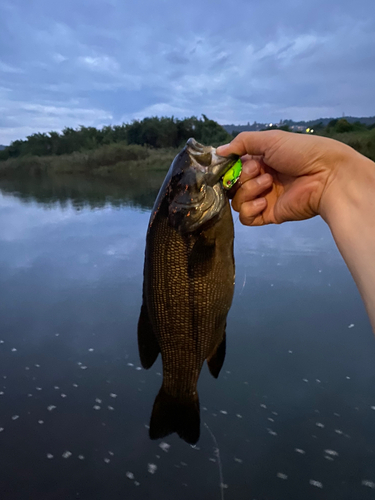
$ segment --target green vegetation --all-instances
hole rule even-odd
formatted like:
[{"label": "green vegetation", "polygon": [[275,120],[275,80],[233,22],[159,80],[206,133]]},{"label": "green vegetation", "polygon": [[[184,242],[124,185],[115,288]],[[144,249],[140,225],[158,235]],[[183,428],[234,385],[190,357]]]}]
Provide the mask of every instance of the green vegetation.
[{"label": "green vegetation", "polygon": [[[0,177],[31,175],[36,176],[62,174],[78,174],[118,180],[121,184],[138,192],[140,182],[155,195],[173,158],[189,137],[194,137],[204,144],[218,145],[229,141],[232,137],[220,125],[204,116],[201,120],[194,117],[182,120],[171,118],[148,118],[119,126],[107,126],[99,130],[92,127],[81,127],[77,130],[64,129],[62,133],[34,134],[23,141],[15,141],[0,153]],[[359,122],[350,123],[344,119],[330,120],[325,128],[322,123],[314,125],[314,134],[330,137],[346,143],[361,153],[375,161],[375,125],[365,125]],[[279,129],[288,130],[288,125],[284,125]]]},{"label": "green vegetation", "polygon": [[58,156],[84,152],[93,150],[103,146],[120,143],[131,145],[147,146],[154,148],[181,148],[188,138],[193,137],[204,144],[217,145],[226,141],[230,138],[229,134],[216,122],[202,115],[202,119],[193,117],[182,120],[165,117],[161,118],[153,117],[126,124],[111,126],[106,126],[101,129],[97,129],[93,127],[79,127],[78,129],[66,128],[60,133],[53,131],[46,133],[38,133],[28,136],[26,140],[17,140],[13,142],[0,153],[0,161],[12,158],[20,158],[30,156]]}]

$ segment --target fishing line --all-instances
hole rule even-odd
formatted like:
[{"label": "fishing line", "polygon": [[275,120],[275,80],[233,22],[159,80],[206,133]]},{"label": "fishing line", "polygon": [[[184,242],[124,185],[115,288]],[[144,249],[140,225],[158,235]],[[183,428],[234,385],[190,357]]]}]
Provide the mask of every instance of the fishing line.
[{"label": "fishing line", "polygon": [[224,489],[226,486],[223,479],[222,465],[220,456],[220,452],[216,438],[210,429],[206,422],[204,422],[204,426],[206,427],[212,438],[215,445],[214,449],[214,453],[217,458],[218,463],[220,480],[221,500],[224,500]]}]

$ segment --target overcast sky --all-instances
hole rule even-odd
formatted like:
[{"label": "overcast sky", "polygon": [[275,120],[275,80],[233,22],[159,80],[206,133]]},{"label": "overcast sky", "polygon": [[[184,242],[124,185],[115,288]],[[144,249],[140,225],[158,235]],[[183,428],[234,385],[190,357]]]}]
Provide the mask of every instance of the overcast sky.
[{"label": "overcast sky", "polygon": [[135,0],[0,0],[0,145],[39,131],[60,130],[66,126],[116,124],[147,116],[171,116],[182,117],[205,114],[221,123],[273,122],[288,118],[297,120],[342,115],[366,116],[375,115],[375,0],[230,0]]}]

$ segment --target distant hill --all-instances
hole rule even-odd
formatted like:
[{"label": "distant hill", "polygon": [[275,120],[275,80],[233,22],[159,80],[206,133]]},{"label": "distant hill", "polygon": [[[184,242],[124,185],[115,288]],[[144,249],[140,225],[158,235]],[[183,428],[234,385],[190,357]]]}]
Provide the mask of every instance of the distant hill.
[{"label": "distant hill", "polygon": [[[292,130],[294,129],[301,130],[309,127],[313,127],[321,123],[322,126],[327,126],[330,121],[338,118],[320,118],[315,120],[305,121],[282,120],[278,123],[274,123],[271,125],[284,126],[289,126]],[[221,125],[230,135],[233,131],[237,132],[250,131],[256,131],[267,128],[271,123],[259,123],[255,122],[251,125],[249,121],[247,125],[237,125],[233,124]],[[349,123],[353,123],[357,121],[366,125],[371,125],[375,123],[375,116],[369,117],[356,117],[346,116],[344,117]]]},{"label": "distant hill", "polygon": [[4,150],[6,147],[7,146],[0,145],[0,150]]}]

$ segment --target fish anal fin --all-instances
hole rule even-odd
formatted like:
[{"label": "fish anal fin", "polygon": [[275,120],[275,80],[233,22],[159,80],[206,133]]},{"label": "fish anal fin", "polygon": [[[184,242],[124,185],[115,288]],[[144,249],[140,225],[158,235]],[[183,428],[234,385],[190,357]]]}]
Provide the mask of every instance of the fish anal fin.
[{"label": "fish anal fin", "polygon": [[194,397],[184,400],[169,395],[162,386],[155,400],[151,417],[150,424],[149,435],[151,439],[159,439],[175,432],[185,441],[190,444],[195,444],[198,440],[200,436],[200,415],[198,394],[196,393]]},{"label": "fish anal fin", "polygon": [[207,360],[208,367],[210,372],[214,378],[217,378],[220,372],[223,365],[225,359],[226,349],[226,334],[224,330],[224,332],[222,340],[214,351]]},{"label": "fish anal fin", "polygon": [[152,327],[149,317],[146,305],[143,302],[141,309],[140,315],[138,323],[138,345],[140,360],[143,368],[148,369],[152,366],[157,358],[160,351],[160,348]]}]

